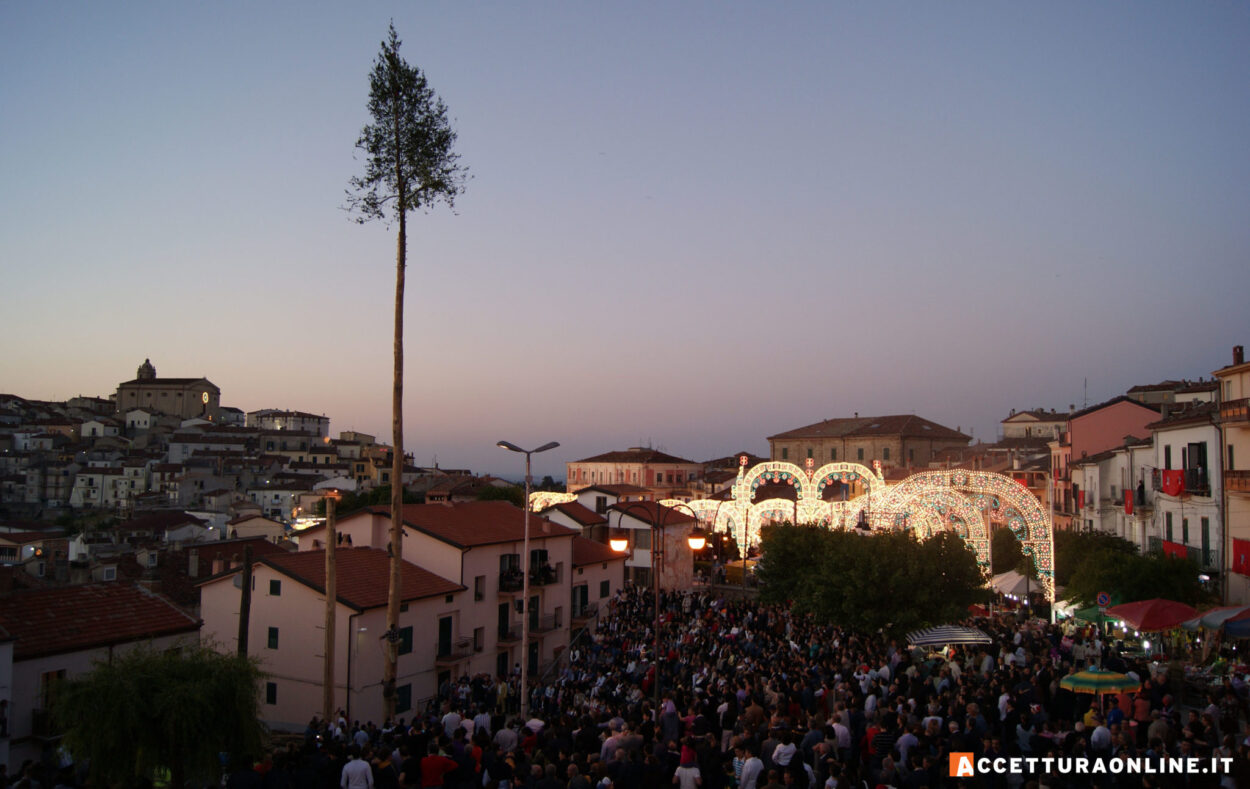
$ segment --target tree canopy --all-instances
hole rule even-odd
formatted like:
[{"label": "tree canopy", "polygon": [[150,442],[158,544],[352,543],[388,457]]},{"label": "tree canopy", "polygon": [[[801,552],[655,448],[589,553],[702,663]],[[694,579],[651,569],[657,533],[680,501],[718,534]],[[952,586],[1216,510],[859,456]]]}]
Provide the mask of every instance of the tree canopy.
[{"label": "tree canopy", "polygon": [[762,556],[759,571],[762,601],[778,603],[790,602],[797,612],[814,614],[818,619],[866,631],[884,630],[897,635],[924,626],[965,619],[969,605],[987,600],[985,581],[972,550],[954,533],[942,532],[922,541],[909,531],[864,535],[852,531],[830,530],[817,527],[783,525],[764,528],[761,543]]},{"label": "tree canopy", "polygon": [[150,778],[167,769],[173,786],[183,786],[187,778],[216,776],[219,769],[218,754],[224,752],[253,757],[260,756],[265,729],[259,721],[259,684],[263,675],[254,659],[221,653],[202,645],[179,650],[161,651],[141,647],[114,656],[110,663],[97,663],[90,672],[58,685],[53,705],[54,720],[64,735],[64,744],[76,758],[89,761],[94,785],[130,785],[138,778]]},{"label": "tree canopy", "polygon": [[407,63],[399,53],[401,42],[392,23],[369,76],[368,111],[372,121],[363,128],[356,145],[366,156],[364,175],[351,178],[347,202],[357,221],[401,219],[409,210],[426,210],[441,201],[452,207],[457,196],[463,193],[467,173],[453,149],[457,136],[448,119],[446,106],[429,85],[421,69]]}]

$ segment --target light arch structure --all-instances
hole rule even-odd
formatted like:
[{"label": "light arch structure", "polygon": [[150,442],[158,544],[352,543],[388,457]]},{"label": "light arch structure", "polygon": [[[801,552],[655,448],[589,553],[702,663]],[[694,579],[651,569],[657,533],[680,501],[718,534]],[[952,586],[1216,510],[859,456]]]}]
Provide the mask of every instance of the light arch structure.
[{"label": "light arch structure", "polygon": [[[741,547],[758,541],[761,527],[775,521],[808,523],[832,529],[852,528],[861,522],[872,530],[915,529],[926,535],[942,530],[953,530],[970,545],[982,567],[990,566],[990,523],[995,517],[1005,522],[1019,540],[1023,551],[1033,562],[1048,601],[1055,602],[1053,531],[1051,520],[1036,497],[1011,477],[993,472],[961,469],[922,471],[888,486],[877,462],[872,469],[856,463],[830,463],[815,469],[811,460],[806,468],[784,461],[770,461],[748,468],[744,455],[729,500],[702,499],[685,502],[664,499],[660,504],[685,506],[694,512],[703,528],[732,535]],[[796,499],[772,498],[758,502],[753,500],[761,485],[788,484],[795,489]],[[857,487],[861,492],[853,499],[825,501],[824,491],[834,483]],[[576,498],[570,494],[534,493],[531,499],[536,509]]]}]

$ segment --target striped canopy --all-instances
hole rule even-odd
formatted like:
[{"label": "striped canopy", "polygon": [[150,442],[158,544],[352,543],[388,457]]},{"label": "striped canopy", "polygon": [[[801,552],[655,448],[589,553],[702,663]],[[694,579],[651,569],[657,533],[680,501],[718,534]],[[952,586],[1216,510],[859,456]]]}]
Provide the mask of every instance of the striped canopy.
[{"label": "striped canopy", "polygon": [[982,631],[973,627],[950,625],[943,625],[935,627],[927,628],[908,633],[907,638],[908,643],[916,647],[975,644],[992,644],[992,639]]},{"label": "striped canopy", "polygon": [[1218,630],[1225,622],[1250,610],[1250,606],[1232,606],[1212,609],[1192,619],[1182,623],[1181,627],[1186,630],[1193,631],[1200,629]]},{"label": "striped canopy", "polygon": [[1113,693],[1139,690],[1141,686],[1140,681],[1126,675],[1106,670],[1096,667],[1092,667],[1064,677],[1060,681],[1060,686],[1077,693],[1088,693],[1092,694]]}]

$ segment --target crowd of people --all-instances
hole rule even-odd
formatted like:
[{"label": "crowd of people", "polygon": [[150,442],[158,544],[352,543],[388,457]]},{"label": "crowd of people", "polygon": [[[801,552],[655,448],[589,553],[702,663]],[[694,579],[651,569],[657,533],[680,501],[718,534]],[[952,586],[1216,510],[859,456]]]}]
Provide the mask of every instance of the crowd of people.
[{"label": "crowd of people", "polygon": [[[445,684],[427,710],[412,720],[383,723],[312,720],[303,740],[251,770],[232,774],[230,786],[459,789],[637,789],[678,786],[682,789],[800,789],[988,787],[1202,786],[1250,788],[1250,747],[1244,733],[1248,687],[1235,677],[1203,707],[1182,707],[1177,688],[1124,660],[1095,634],[1007,615],[974,621],[994,640],[990,646],[949,648],[937,655],[878,634],[854,633],[754,601],[715,599],[710,592],[662,595],[658,656],[655,647],[653,592],[632,586],[618,593],[603,613],[593,636],[575,641],[559,671],[532,682],[523,718],[516,677],[464,677]],[[951,753],[988,757],[1140,758],[1150,763],[1178,755],[1225,759],[1220,771],[1202,775],[1013,773],[951,776]],[[1142,673],[1140,692],[1098,697],[1061,689],[1060,678],[1093,662]]]}]

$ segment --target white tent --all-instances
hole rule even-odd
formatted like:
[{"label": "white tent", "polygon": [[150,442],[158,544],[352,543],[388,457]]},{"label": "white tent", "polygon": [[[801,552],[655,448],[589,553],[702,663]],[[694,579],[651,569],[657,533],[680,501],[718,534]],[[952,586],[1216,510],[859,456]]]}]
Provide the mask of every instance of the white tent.
[{"label": "white tent", "polygon": [[1041,591],[1041,584],[1037,582],[1032,582],[1019,572],[1013,570],[994,576],[991,582],[991,586],[996,593],[1018,597],[1024,597],[1028,591]]}]

